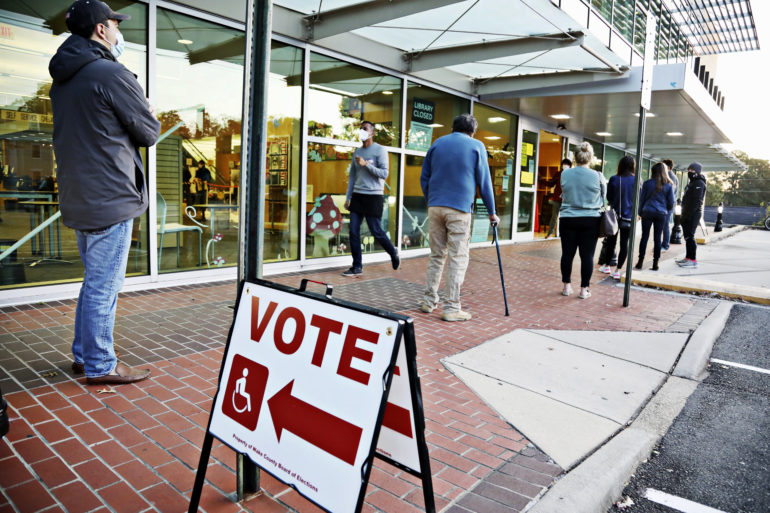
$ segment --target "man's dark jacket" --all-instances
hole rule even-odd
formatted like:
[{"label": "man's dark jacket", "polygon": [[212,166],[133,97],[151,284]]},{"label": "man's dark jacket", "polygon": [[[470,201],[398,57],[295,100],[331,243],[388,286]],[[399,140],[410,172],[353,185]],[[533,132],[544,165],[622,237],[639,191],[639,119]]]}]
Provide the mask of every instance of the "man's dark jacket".
[{"label": "man's dark jacket", "polygon": [[57,165],[60,208],[64,224],[74,229],[89,230],[105,227],[140,215],[147,209],[148,199],[145,183],[143,164],[139,147],[154,145],[159,135],[160,123],[151,113],[145,96],[134,74],[117,62],[109,50],[98,42],[73,34],[61,45],[49,64],[49,71],[54,81],[50,90],[54,119],[53,141]]},{"label": "man's dark jacket", "polygon": [[704,212],[707,183],[704,174],[696,174],[691,177],[685,189],[682,199],[682,206],[681,223],[683,227],[691,227],[693,232],[700,222]]}]

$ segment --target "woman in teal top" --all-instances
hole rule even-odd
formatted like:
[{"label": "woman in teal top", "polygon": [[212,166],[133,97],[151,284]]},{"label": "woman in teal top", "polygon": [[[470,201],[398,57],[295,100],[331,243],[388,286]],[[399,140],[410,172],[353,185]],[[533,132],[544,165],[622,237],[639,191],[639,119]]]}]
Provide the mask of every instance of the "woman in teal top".
[{"label": "woman in teal top", "polygon": [[588,299],[591,295],[589,286],[594,264],[594,253],[599,236],[600,218],[606,195],[606,182],[602,174],[588,168],[594,156],[593,148],[589,143],[583,142],[575,156],[577,167],[565,170],[561,173],[562,204],[560,209],[562,254],[561,261],[561,270],[563,286],[562,295],[567,296],[572,295],[571,278],[572,265],[576,251],[579,251],[581,262],[581,281],[579,299]]}]

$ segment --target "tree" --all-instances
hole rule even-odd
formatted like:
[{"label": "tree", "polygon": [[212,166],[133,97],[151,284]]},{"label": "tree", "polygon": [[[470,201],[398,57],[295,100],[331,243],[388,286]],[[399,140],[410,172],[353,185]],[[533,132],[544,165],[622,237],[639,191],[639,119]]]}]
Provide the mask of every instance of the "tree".
[{"label": "tree", "polygon": [[750,158],[745,152],[735,151],[734,155],[748,166],[748,171],[713,173],[708,173],[708,182],[706,204],[715,205],[721,202],[728,206],[758,206],[770,202],[770,161],[761,159]]}]

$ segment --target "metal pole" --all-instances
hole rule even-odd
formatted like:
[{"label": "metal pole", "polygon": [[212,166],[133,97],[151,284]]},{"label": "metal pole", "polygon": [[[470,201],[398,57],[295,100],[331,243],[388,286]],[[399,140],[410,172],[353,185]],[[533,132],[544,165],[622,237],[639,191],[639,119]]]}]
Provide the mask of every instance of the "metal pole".
[{"label": "metal pole", "polygon": [[[239,279],[253,281],[259,278],[262,272],[262,253],[264,205],[264,169],[266,154],[266,121],[267,117],[266,100],[271,34],[271,1],[252,0],[247,3],[247,42],[245,50],[243,121],[241,167],[246,173],[241,173],[240,212],[240,240]],[[240,501],[259,491],[259,469],[250,459],[239,453],[236,462],[237,473],[236,478],[237,500]]]},{"label": "metal pole", "polygon": [[629,236],[625,285],[624,290],[623,307],[629,306],[630,291],[632,276],[636,228],[636,223],[641,182],[640,176],[642,171],[643,148],[646,125],[646,109],[640,106],[640,116],[638,132],[638,139],[636,158],[636,170],[634,184],[634,192],[632,208],[632,224]]}]

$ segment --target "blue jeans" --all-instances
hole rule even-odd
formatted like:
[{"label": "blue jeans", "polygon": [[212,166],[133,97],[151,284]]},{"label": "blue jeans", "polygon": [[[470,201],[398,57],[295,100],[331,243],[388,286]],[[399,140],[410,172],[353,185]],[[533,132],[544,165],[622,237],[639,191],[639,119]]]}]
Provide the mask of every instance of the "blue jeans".
[{"label": "blue jeans", "polygon": [[365,216],[359,213],[350,211],[349,238],[351,252],[353,259],[353,268],[358,269],[362,269],[362,253],[360,231],[362,222],[365,218],[370,231],[376,242],[380,244],[391,257],[397,254],[397,252],[391,241],[387,237],[381,226],[381,218],[376,216]]},{"label": "blue jeans", "polygon": [[113,331],[115,319],[117,297],[124,280],[132,233],[133,218],[116,224],[102,230],[89,232],[76,230],[77,243],[84,267],[84,277],[77,302],[72,351],[75,362],[84,364],[86,377],[96,377],[105,375],[113,371],[117,363],[113,345]]},{"label": "blue jeans", "polygon": [[668,213],[666,217],[666,221],[663,227],[662,249],[668,250],[670,246],[670,231],[671,227],[670,224],[672,221],[673,209],[668,211]]}]

